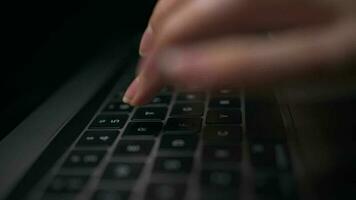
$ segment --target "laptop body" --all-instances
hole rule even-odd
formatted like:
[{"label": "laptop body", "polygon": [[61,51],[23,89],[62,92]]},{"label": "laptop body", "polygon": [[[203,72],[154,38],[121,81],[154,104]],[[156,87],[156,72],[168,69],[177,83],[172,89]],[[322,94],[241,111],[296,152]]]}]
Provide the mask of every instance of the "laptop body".
[{"label": "laptop body", "polygon": [[[1,173],[1,199],[169,199],[283,199],[350,198],[354,193],[354,127],[351,116],[354,105],[354,93],[333,98],[320,97],[316,98],[307,98],[316,91],[301,93],[297,90],[289,91],[232,91],[228,88],[216,92],[200,94],[192,94],[181,91],[164,90],[151,104],[141,108],[130,108],[120,102],[122,92],[133,78],[135,65],[137,58],[137,45],[140,29],[136,28],[128,32],[124,32],[119,28],[117,32],[108,29],[109,36],[105,34],[106,41],[100,41],[101,47],[97,47],[90,58],[84,58],[84,63],[77,73],[61,83],[57,90],[50,95],[9,133],[0,142]],[[114,5],[106,2],[99,9],[106,10]],[[97,18],[89,16],[84,17],[86,24]],[[95,3],[92,7],[95,12],[98,7]],[[115,5],[122,8],[130,5]],[[341,129],[344,137],[339,136]],[[97,28],[103,28],[99,22]],[[153,131],[145,132],[145,128]],[[98,39],[103,35],[96,35]]]}]

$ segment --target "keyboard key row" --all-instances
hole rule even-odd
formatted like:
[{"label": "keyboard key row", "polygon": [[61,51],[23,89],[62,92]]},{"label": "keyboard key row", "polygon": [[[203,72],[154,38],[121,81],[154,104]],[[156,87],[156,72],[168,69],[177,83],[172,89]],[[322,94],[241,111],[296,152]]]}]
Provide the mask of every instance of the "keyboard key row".
[{"label": "keyboard key row", "polygon": [[250,146],[251,161],[253,166],[258,170],[277,171],[284,171],[289,170],[290,166],[289,162],[289,155],[286,146],[282,144],[264,143],[252,143]]},{"label": "keyboard key row", "polygon": [[59,175],[55,177],[54,178],[49,185],[46,191],[47,193],[58,194],[78,193],[79,192],[83,189],[87,182],[89,178],[88,176],[81,176],[75,175],[77,176],[63,175]]},{"label": "keyboard key row", "polygon": [[112,102],[108,104],[107,105],[104,109],[103,112],[123,112],[128,113],[132,111],[133,109],[133,107],[125,103],[121,102]]},{"label": "keyboard key row", "polygon": [[101,161],[106,153],[106,151],[98,150],[99,151],[79,150],[73,150],[69,155],[67,159],[64,163],[63,167],[66,168],[92,168],[97,166]]}]

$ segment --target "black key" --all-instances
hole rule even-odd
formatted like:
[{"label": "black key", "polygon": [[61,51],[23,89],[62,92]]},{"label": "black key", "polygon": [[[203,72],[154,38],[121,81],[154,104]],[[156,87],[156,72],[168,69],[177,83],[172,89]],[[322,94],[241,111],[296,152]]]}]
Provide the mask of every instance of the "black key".
[{"label": "black key", "polygon": [[121,102],[112,102],[108,104],[107,105],[104,109],[103,112],[131,112],[133,108],[133,107],[128,104]]},{"label": "black key", "polygon": [[172,109],[171,115],[176,116],[189,116],[194,115],[199,116],[203,115],[204,107],[203,103],[178,103],[173,106],[173,111]]},{"label": "black key", "polygon": [[49,185],[47,189],[47,193],[63,194],[68,193],[77,193],[81,191],[84,187],[87,182],[89,177],[87,176],[74,176],[64,175],[60,175],[55,177],[54,178]]},{"label": "black key", "polygon": [[190,172],[192,167],[192,157],[158,157],[155,162],[154,171],[154,172],[159,173],[169,173],[182,174],[186,174]]},{"label": "black key", "polygon": [[255,187],[255,193],[256,191],[257,195],[270,196],[274,196],[274,197],[278,196],[280,197],[282,193],[281,194],[281,190],[279,178],[277,174],[275,173],[258,173],[256,174]]},{"label": "black key", "polygon": [[250,145],[251,161],[253,166],[259,170],[287,170],[289,166],[289,160],[287,151],[285,145],[281,144],[261,143],[252,143]]},{"label": "black key", "polygon": [[150,119],[161,120],[165,119],[166,114],[167,112],[167,108],[165,107],[145,107],[137,109],[134,115],[133,119],[146,119],[144,120]]},{"label": "black key", "polygon": [[220,97],[218,98],[213,98],[210,100],[209,107],[212,108],[240,108],[241,106],[240,98],[236,97]]},{"label": "black key", "polygon": [[169,183],[153,183],[148,186],[148,187],[146,191],[145,200],[181,200],[184,198],[186,191],[186,185],[181,183],[167,184]]},{"label": "black key", "polygon": [[162,128],[162,123],[160,122],[130,122],[125,132],[125,135],[142,136],[155,136],[159,134]]},{"label": "black key", "polygon": [[102,129],[109,128],[122,128],[127,120],[128,118],[129,117],[125,114],[104,114],[97,116],[90,126],[90,128],[104,128]]},{"label": "black key", "polygon": [[246,135],[249,141],[258,142],[262,141],[275,142],[286,142],[286,132],[281,114],[279,105],[278,105],[272,91],[270,94],[266,94],[262,96],[254,97],[253,95],[247,96],[245,113],[246,119],[247,133]]},{"label": "black key", "polygon": [[159,93],[161,95],[166,95],[170,94],[174,92],[173,88],[169,87],[165,87],[162,89],[161,90]]},{"label": "black key", "polygon": [[258,199],[290,199],[294,200],[299,199],[298,196],[297,186],[295,180],[294,175],[289,173],[273,173],[257,172],[255,175],[255,192]]},{"label": "black key", "polygon": [[100,190],[96,192],[95,193],[92,199],[93,200],[128,200],[130,192],[128,191],[110,190]]},{"label": "black key", "polygon": [[114,154],[120,156],[147,156],[150,152],[153,146],[154,142],[153,140],[130,140],[122,139],[124,140],[120,140]]},{"label": "black key", "polygon": [[237,125],[208,125],[204,128],[203,133],[203,140],[205,143],[214,144],[231,144],[236,145],[241,143],[242,139],[242,130],[241,126]]},{"label": "black key", "polygon": [[136,180],[139,176],[143,168],[143,164],[141,163],[128,163],[120,162],[116,162],[114,163],[110,163],[107,167],[104,172],[103,179],[108,180]]},{"label": "black key", "polygon": [[201,183],[203,187],[207,187],[215,189],[226,189],[235,188],[239,183],[239,175],[237,170],[225,170],[205,169],[207,170],[202,170],[201,175]]},{"label": "black key", "polygon": [[216,109],[212,110],[209,110],[207,114],[207,119],[206,119],[208,124],[241,124],[241,111],[237,109],[228,109],[230,110],[224,109]]},{"label": "black key", "polygon": [[171,100],[171,96],[169,95],[159,95],[155,97],[154,97],[150,103],[148,104],[160,104],[167,105],[169,104]]},{"label": "black key", "polygon": [[236,90],[232,89],[221,89],[212,93],[212,96],[216,97],[220,97],[233,96],[237,97],[241,94]]},{"label": "black key", "polygon": [[241,146],[237,145],[236,146],[216,145],[204,145],[203,150],[203,160],[207,162],[240,162],[242,157],[242,151]]},{"label": "black key", "polygon": [[164,128],[164,132],[167,133],[198,133],[201,129],[201,118],[169,118]]},{"label": "black key", "polygon": [[203,93],[179,93],[177,97],[177,101],[204,101],[206,97],[207,96]]},{"label": "black key", "polygon": [[86,131],[80,139],[77,144],[77,146],[88,146],[92,147],[101,146],[110,146],[115,140],[119,133],[119,131]]},{"label": "black key", "polygon": [[161,139],[160,148],[161,150],[176,151],[194,151],[197,145],[198,139],[199,138],[195,135],[177,135],[171,134],[173,135],[163,135]]},{"label": "black key", "polygon": [[80,150],[73,150],[69,155],[67,159],[64,163],[63,167],[66,168],[90,168],[95,167],[100,163],[104,156],[106,152],[107,151],[100,151]]}]

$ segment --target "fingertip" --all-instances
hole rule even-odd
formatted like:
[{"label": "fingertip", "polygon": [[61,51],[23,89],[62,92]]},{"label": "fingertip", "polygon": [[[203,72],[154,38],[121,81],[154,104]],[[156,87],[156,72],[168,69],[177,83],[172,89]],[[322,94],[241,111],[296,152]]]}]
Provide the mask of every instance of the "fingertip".
[{"label": "fingertip", "polygon": [[137,92],[139,83],[140,82],[140,78],[139,76],[134,79],[134,80],[127,89],[123,96],[122,100],[124,103],[131,104],[132,99],[133,99]]}]

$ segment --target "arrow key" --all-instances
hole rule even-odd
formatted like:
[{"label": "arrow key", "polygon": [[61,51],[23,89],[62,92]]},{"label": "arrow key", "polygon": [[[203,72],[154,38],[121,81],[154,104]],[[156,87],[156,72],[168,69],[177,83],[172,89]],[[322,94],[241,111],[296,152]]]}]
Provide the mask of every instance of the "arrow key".
[{"label": "arrow key", "polygon": [[241,111],[238,109],[216,109],[212,110],[209,110],[207,114],[207,123],[210,124],[241,124]]},{"label": "arrow key", "polygon": [[87,131],[81,138],[78,143],[77,146],[110,146],[115,140],[119,133],[118,131]]}]

